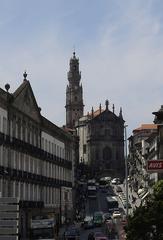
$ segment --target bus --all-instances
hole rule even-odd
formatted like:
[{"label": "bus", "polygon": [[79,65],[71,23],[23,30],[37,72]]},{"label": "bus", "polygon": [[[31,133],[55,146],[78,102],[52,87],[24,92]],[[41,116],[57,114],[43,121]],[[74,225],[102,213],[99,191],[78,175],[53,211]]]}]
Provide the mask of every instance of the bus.
[{"label": "bus", "polygon": [[114,196],[110,196],[106,197],[106,198],[108,210],[109,212],[113,212],[113,211],[118,209],[119,208],[119,204],[117,198]]},{"label": "bus", "polygon": [[87,194],[88,198],[95,199],[96,199],[97,195],[97,191],[96,186],[88,186],[87,190]]},{"label": "bus", "polygon": [[93,216],[93,222],[95,227],[100,227],[103,223],[103,212],[95,212]]},{"label": "bus", "polygon": [[99,187],[103,189],[104,188],[106,187],[108,183],[107,182],[105,179],[106,178],[101,178],[99,181]]},{"label": "bus", "polygon": [[96,180],[94,179],[89,179],[87,183],[87,186],[96,186]]}]

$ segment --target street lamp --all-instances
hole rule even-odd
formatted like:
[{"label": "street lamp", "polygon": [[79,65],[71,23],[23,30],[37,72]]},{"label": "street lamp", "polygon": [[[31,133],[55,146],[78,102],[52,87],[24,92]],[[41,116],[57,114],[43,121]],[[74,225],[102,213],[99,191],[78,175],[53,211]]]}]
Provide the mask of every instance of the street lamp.
[{"label": "street lamp", "polygon": [[[9,92],[10,86],[7,82],[7,84],[5,84],[6,94],[6,98],[7,114],[7,127],[5,135],[6,133],[6,140],[8,137],[9,144],[10,142],[10,119],[9,104]],[[9,173],[6,169],[4,172],[6,176],[7,175],[8,184],[7,189],[8,187],[8,197],[11,197],[11,181]],[[7,160],[8,164],[7,167],[11,168],[10,149],[10,145],[5,147],[7,148],[7,153],[8,154],[7,157],[8,158]]]},{"label": "street lamp", "polygon": [[125,179],[126,183],[125,181],[126,185],[125,183],[126,189],[125,189],[126,191],[126,215],[128,218],[128,166],[127,151],[127,126],[129,125],[125,125],[124,128],[124,138],[125,142],[124,140],[125,144]]}]

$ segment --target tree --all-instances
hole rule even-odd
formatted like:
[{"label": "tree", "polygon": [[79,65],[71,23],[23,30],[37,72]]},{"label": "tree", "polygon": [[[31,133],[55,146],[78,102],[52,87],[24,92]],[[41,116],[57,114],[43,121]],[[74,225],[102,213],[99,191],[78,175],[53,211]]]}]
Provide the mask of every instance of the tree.
[{"label": "tree", "polygon": [[129,216],[128,220],[128,224],[126,228],[127,240],[163,240],[163,180],[161,180],[154,186],[153,193],[149,198],[145,206],[142,205],[135,210],[132,216]]},{"label": "tree", "polygon": [[158,181],[155,185],[153,189],[153,196],[155,200],[162,200],[163,202],[163,180],[159,180],[161,181]]}]

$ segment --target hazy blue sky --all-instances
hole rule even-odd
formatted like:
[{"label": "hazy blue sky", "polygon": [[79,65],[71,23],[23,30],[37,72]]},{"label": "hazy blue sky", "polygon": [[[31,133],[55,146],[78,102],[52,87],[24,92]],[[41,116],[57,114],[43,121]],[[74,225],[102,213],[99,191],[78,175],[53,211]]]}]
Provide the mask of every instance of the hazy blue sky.
[{"label": "hazy blue sky", "polygon": [[67,79],[67,72],[69,69],[69,60],[72,55],[73,49],[75,45],[76,55],[80,60],[80,69],[82,73],[82,79],[85,109],[85,113],[91,110],[92,105],[96,110],[101,102],[103,107],[107,98],[110,103],[110,107],[115,103],[115,111],[118,115],[120,107],[122,106],[124,118],[129,127],[128,132],[130,133],[133,129],[138,127],[142,123],[152,123],[154,118],[152,112],[158,110],[163,102],[163,0],[27,0],[0,0],[0,86],[2,89],[7,82],[11,85],[10,91],[13,92],[21,84],[23,79],[22,74],[26,68],[29,80],[33,89],[38,104],[42,109],[42,114],[50,120],[59,126],[65,125],[65,103]]}]

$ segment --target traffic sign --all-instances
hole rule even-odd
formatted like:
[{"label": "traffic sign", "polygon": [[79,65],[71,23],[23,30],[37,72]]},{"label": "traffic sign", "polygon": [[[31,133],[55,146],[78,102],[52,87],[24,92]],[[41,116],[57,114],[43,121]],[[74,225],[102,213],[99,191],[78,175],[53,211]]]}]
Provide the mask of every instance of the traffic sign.
[{"label": "traffic sign", "polygon": [[163,172],[163,159],[158,159],[160,160],[148,160],[147,163],[147,171],[152,172]]}]

